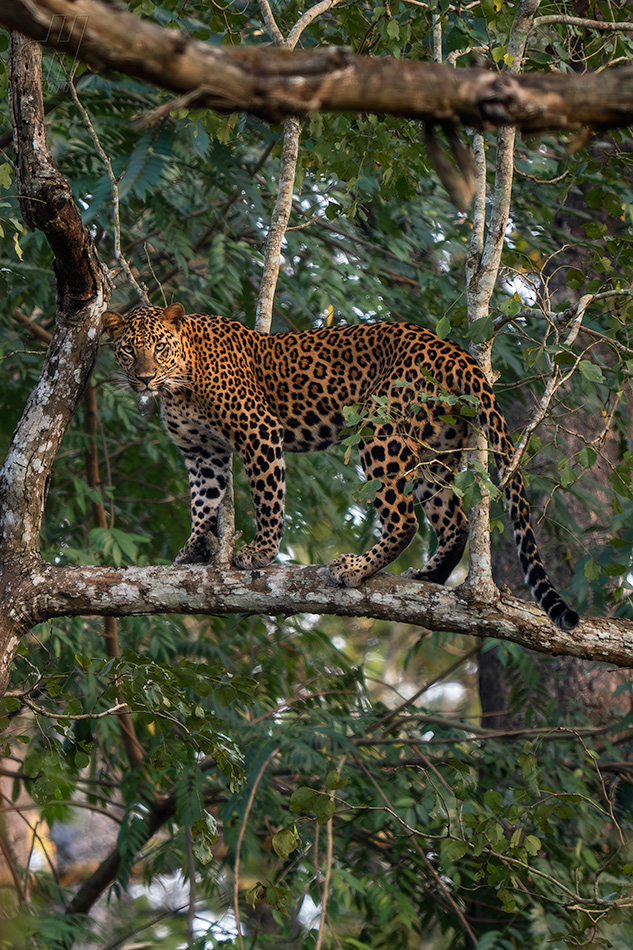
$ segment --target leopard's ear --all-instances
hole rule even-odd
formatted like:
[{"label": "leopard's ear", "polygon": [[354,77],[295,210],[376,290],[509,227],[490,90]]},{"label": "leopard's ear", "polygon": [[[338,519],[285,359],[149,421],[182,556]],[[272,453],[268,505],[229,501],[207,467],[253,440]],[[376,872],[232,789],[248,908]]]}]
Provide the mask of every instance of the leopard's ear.
[{"label": "leopard's ear", "polygon": [[162,320],[173,329],[176,331],[180,330],[185,312],[184,307],[179,303],[173,303],[163,311]]},{"label": "leopard's ear", "polygon": [[112,311],[105,311],[102,316],[103,327],[106,333],[115,341],[123,331],[124,321],[124,317],[119,313]]}]

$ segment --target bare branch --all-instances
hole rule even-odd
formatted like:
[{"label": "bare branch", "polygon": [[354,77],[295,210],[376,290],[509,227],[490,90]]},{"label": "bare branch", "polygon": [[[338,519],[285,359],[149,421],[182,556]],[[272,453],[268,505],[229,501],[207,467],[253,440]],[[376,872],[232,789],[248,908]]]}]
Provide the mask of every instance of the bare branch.
[{"label": "bare branch", "polygon": [[534,23],[535,27],[543,26],[553,24],[559,24],[567,26],[577,26],[585,29],[612,32],[633,32],[633,22],[602,21],[562,14],[551,14],[535,18]]},{"label": "bare branch", "polygon": [[117,702],[111,707],[98,713],[75,714],[73,715],[62,712],[55,712],[39,705],[35,703],[27,697],[23,697],[21,701],[25,705],[35,713],[42,716],[55,719],[62,718],[71,721],[96,720],[117,714],[122,710],[128,709],[127,704],[123,702]]},{"label": "bare branch", "polygon": [[[528,132],[575,128],[587,125],[595,128],[628,126],[633,120],[633,69],[629,67],[600,73],[570,74],[534,73],[521,76],[480,69],[456,69],[446,66],[380,57],[359,57],[340,47],[300,51],[267,47],[250,48],[218,46],[197,41],[96,0],[3,0],[0,10],[0,25],[26,33],[35,39],[78,57],[99,71],[119,70],[180,93],[201,89],[199,104],[224,112],[244,110],[278,122],[291,114],[300,116],[316,110],[374,112],[460,123],[478,128],[512,124]],[[53,28],[64,19],[64,31]]]},{"label": "bare branch", "polygon": [[[510,480],[520,463],[532,434],[545,417],[551,401],[556,391],[570,379],[582,357],[579,356],[571,368],[561,377],[559,366],[555,365],[538,405],[531,417],[516,448],[510,464],[503,471],[503,477],[500,483],[501,488]],[[580,329],[587,306],[593,299],[593,295],[584,295],[578,303],[575,315],[568,333],[563,343],[564,347],[571,347],[575,341]]]},{"label": "bare branch", "polygon": [[284,138],[279,177],[277,197],[266,240],[264,258],[264,269],[258,297],[255,329],[264,332],[269,332],[271,324],[273,303],[279,271],[282,242],[290,216],[299,146],[301,123],[297,118],[291,117],[284,121]]},{"label": "bare branch", "polygon": [[258,2],[266,28],[276,46],[281,46],[285,45],[284,37],[277,25],[268,0],[258,0]]},{"label": "bare branch", "polygon": [[564,654],[607,661],[623,667],[633,666],[633,623],[626,620],[586,618],[570,633],[554,627],[536,604],[519,600],[504,590],[496,592],[494,600],[483,600],[477,591],[463,587],[449,588],[381,573],[356,589],[337,588],[330,583],[325,566],[277,566],[246,572],[232,569],[225,572],[204,566],[176,566],[113,568],[82,566],[62,566],[41,562],[12,591],[12,600],[5,605],[10,618],[32,624],[55,616],[134,615],[169,613],[224,615],[235,614],[295,615],[305,613],[366,617],[410,623],[432,630],[447,630],[474,636],[507,639],[538,651],[555,655]]},{"label": "bare branch", "polygon": [[55,268],[58,285],[58,322],[46,355],[40,379],[28,402],[22,418],[14,435],[0,477],[0,559],[16,561],[38,555],[39,533],[49,474],[59,443],[76,408],[96,356],[100,331],[100,313],[110,289],[109,281],[99,262],[92,242],[82,223],[68,184],[58,172],[46,145],[43,105],[39,80],[41,73],[41,47],[14,33],[11,43],[10,78],[16,153],[16,181],[23,215],[30,226],[43,230],[55,254]]}]

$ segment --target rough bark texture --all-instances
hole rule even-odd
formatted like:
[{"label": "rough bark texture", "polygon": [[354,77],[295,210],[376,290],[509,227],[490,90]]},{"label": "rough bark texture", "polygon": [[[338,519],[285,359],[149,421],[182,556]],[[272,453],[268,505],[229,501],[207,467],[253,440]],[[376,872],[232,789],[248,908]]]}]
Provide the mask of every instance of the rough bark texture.
[{"label": "rough bark texture", "polygon": [[198,90],[197,104],[222,111],[243,110],[277,122],[290,115],[303,115],[316,110],[374,112],[461,123],[478,128],[512,124],[528,132],[580,127],[623,127],[633,122],[633,69],[627,67],[596,74],[568,75],[539,73],[519,76],[480,69],[456,69],[435,64],[355,56],[340,47],[297,51],[266,46],[255,48],[229,48],[193,41],[176,31],[134,17],[125,10],[93,0],[1,0],[0,24],[82,59],[96,70],[119,70],[180,93]]},{"label": "rough bark texture", "polygon": [[537,605],[519,600],[501,590],[494,601],[482,601],[468,588],[448,588],[385,574],[378,575],[357,589],[336,588],[328,581],[326,568],[318,566],[276,566],[252,571],[219,571],[206,566],[125,568],[63,567],[40,562],[13,592],[13,605],[6,604],[9,619],[16,615],[31,624],[56,616],[101,615],[131,615],[167,613],[227,615],[233,613],[291,615],[305,612],[370,617],[420,625],[433,630],[449,630],[472,635],[508,639],[532,649],[553,654],[565,654],[605,661],[621,666],[633,666],[633,624],[627,621],[592,618],[584,621],[569,634],[556,628]]},{"label": "rough bark texture", "polygon": [[9,80],[11,118],[14,132],[16,187],[23,219],[30,229],[44,231],[55,257],[54,263],[58,293],[57,310],[60,317],[71,317],[98,296],[101,273],[93,243],[82,222],[80,213],[74,202],[69,184],[58,171],[47,146],[44,122],[44,109],[41,85],[41,46],[15,33],[11,41],[10,75]]},{"label": "rough bark texture", "polygon": [[0,694],[4,691],[15,649],[29,623],[13,593],[27,581],[39,562],[39,534],[50,474],[59,444],[76,409],[96,358],[101,327],[100,315],[109,300],[110,284],[74,202],[67,181],[58,173],[46,144],[41,86],[41,46],[15,33],[11,39],[9,83],[11,98],[17,188],[23,215],[29,226],[43,231],[54,253],[58,293],[57,322],[39,379],[12,439],[0,476]]}]

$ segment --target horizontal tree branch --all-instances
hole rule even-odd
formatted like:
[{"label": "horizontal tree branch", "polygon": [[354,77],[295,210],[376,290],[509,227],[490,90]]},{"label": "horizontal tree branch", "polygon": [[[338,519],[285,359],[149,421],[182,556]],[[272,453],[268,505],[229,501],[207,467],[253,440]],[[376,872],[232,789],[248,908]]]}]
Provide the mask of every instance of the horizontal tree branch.
[{"label": "horizontal tree branch", "polygon": [[10,618],[25,626],[57,616],[98,615],[134,615],[168,613],[223,615],[236,614],[292,615],[310,613],[358,616],[415,624],[433,630],[443,630],[513,641],[527,648],[554,655],[564,654],[608,662],[623,667],[633,666],[633,623],[624,620],[587,618],[571,633],[555,628],[537,605],[519,600],[505,590],[498,592],[498,599],[488,602],[478,601],[471,590],[444,587],[386,574],[378,575],[357,589],[333,587],[324,567],[276,565],[255,571],[219,570],[203,566],[170,566],[117,568],[61,566],[40,562],[12,592],[13,608],[6,604]]},{"label": "horizontal tree branch", "polygon": [[188,101],[223,112],[246,111],[274,121],[319,110],[373,112],[463,124],[479,128],[512,124],[529,133],[580,127],[623,127],[633,122],[633,67],[579,74],[533,73],[519,76],[487,69],[458,69],[433,63],[354,55],[342,47],[296,51],[268,46],[234,48],[191,40],[183,34],[137,18],[124,9],[94,0],[1,0],[0,25],[15,30],[80,59],[99,71],[118,70],[179,93],[196,93]]}]

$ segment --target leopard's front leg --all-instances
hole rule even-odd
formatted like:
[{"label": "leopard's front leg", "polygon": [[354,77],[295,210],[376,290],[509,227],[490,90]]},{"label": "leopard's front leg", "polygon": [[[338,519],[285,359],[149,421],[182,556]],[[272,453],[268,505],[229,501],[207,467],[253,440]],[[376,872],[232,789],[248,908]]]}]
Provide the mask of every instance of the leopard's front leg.
[{"label": "leopard's front leg", "polygon": [[192,448],[183,449],[189,478],[191,513],[191,535],[175,559],[175,564],[213,563],[217,549],[217,527],[218,509],[228,481],[231,459],[231,453],[215,446],[199,446]]},{"label": "leopard's front leg", "polygon": [[283,534],[285,486],[285,464],[283,454],[283,431],[273,416],[260,416],[256,429],[249,434],[249,439],[240,451],[249,483],[257,525],[256,535],[253,541],[246,544],[237,552],[233,559],[235,566],[242,569],[267,566],[277,556]]}]

